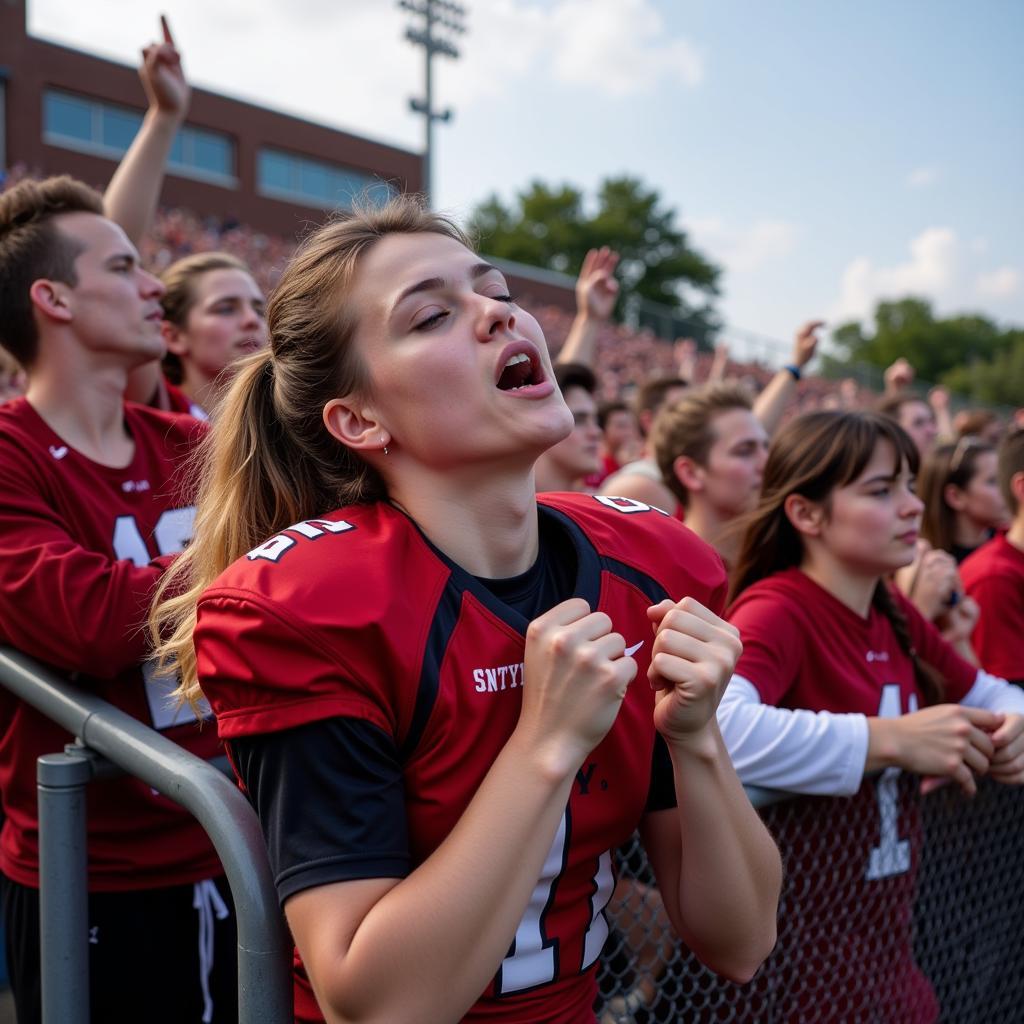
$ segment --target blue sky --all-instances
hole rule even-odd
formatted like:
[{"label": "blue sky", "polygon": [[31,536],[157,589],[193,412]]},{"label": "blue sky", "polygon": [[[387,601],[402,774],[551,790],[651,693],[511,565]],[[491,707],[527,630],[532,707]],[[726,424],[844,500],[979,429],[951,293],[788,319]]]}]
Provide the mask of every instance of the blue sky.
[{"label": "blue sky", "polygon": [[[697,244],[725,268],[720,308],[732,326],[784,339],[807,316],[820,315],[834,323],[868,314],[877,298],[915,293],[931,298],[941,312],[977,310],[1003,321],[1024,324],[1024,204],[1024,4],[1014,0],[907,0],[843,4],[806,0],[468,0],[469,19],[460,62],[438,61],[438,99],[456,108],[454,123],[437,128],[436,204],[463,216],[491,190],[508,198],[532,178],[578,184],[590,191],[605,174],[634,173],[659,188]],[[401,38],[407,17],[389,0],[94,0],[30,0],[30,32],[129,62],[153,33],[160,9],[170,14],[192,81],[412,148],[420,146],[422,123],[407,111],[406,98],[419,89],[420,54]]]}]

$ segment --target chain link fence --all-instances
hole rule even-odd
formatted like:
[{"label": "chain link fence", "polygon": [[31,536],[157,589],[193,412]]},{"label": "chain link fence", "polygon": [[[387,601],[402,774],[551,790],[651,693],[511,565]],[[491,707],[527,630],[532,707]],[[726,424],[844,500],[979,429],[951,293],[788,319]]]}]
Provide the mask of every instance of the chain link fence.
[{"label": "chain link fence", "polygon": [[601,1024],[884,1024],[1015,1024],[1024,1018],[1024,791],[983,780],[973,800],[949,784],[920,799],[918,778],[891,768],[851,798],[794,797],[760,809],[782,853],[785,872],[776,950],[749,984],[733,984],[709,971],[675,938],[638,838],[619,851],[619,881],[608,911],[612,929],[600,970]]}]

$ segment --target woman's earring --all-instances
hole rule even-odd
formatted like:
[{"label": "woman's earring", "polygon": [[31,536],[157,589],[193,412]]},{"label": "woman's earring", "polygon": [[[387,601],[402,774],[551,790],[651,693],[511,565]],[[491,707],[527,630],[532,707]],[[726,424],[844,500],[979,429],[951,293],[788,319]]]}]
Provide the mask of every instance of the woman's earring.
[{"label": "woman's earring", "polygon": [[383,442],[383,438],[382,436],[383,452],[386,457],[388,454],[388,449],[387,445]]}]

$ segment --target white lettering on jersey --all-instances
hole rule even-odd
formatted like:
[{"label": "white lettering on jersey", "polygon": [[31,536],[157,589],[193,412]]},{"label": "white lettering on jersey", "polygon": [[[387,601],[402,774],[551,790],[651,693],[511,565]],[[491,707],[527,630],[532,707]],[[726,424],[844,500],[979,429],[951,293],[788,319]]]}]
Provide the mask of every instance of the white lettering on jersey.
[{"label": "white lettering on jersey", "polygon": [[868,651],[866,655],[866,659],[868,663],[879,662],[889,662],[889,653],[886,651],[877,652],[873,651]]},{"label": "white lettering on jersey", "polygon": [[148,480],[143,480],[137,481],[127,480],[122,483],[122,489],[125,493],[140,492],[144,492],[149,490],[151,485]]},{"label": "white lettering on jersey", "polygon": [[476,692],[496,692],[519,687],[523,684],[524,663],[477,669],[473,671]]},{"label": "white lettering on jersey", "polygon": [[[884,770],[875,785],[880,819],[879,844],[870,850],[866,880],[878,880],[907,872],[910,868],[911,858],[910,841],[899,837],[898,824],[899,807],[898,794],[900,768],[891,767]],[[883,688],[878,714],[879,718],[894,718],[902,715],[901,700],[901,689],[898,683],[886,683]],[[908,712],[912,713],[918,710],[917,695],[912,693],[908,702]]]},{"label": "white lettering on jersey", "polygon": [[631,656],[641,649],[645,641],[641,641],[636,644],[626,648],[624,652],[624,656]]},{"label": "white lettering on jersey", "polygon": [[68,446],[64,445],[60,446],[49,445],[49,451],[52,457],[56,460],[61,460],[68,454],[69,450]]},{"label": "white lettering on jersey", "polygon": [[608,507],[624,514],[628,514],[652,511],[670,517],[669,513],[654,506],[649,505],[632,498],[602,495],[594,495],[595,500]]},{"label": "white lettering on jersey", "polygon": [[340,534],[356,528],[346,521],[335,522],[319,519],[311,519],[294,524],[247,553],[246,557],[250,560],[262,559],[276,563],[286,551],[290,550],[298,542],[293,538],[285,535],[289,532],[297,533],[307,539],[314,540],[326,534]]},{"label": "white lettering on jersey", "polygon": [[[180,704],[172,695],[178,683],[177,672],[158,674],[155,661],[149,660],[141,665],[146,697],[154,729],[161,730],[188,723],[194,723],[195,717],[188,707]],[[160,516],[153,530],[153,539],[160,555],[172,554],[182,551],[191,538],[196,511],[194,505],[182,508],[165,510]],[[139,567],[147,565],[152,559],[134,515],[121,515],[115,521],[112,544],[116,558],[129,560]],[[201,717],[209,717],[211,712],[204,698],[200,703]]]}]

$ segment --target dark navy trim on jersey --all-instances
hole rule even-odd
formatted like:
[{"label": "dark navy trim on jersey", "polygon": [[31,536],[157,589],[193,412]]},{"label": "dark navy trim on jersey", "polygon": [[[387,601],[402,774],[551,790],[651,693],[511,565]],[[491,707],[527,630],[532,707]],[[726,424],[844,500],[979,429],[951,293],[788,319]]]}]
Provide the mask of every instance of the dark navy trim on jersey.
[{"label": "dark navy trim on jersey", "polygon": [[[561,511],[538,503],[538,516],[556,525],[558,534],[566,535],[577,560],[575,584],[571,596],[584,598],[593,609],[597,608],[600,592],[600,577],[601,561],[596,550],[577,523]],[[524,636],[530,622],[518,611],[499,599],[485,584],[464,569],[433,544],[411,517],[409,521],[435,556],[448,568],[451,574],[450,584],[459,592],[469,593],[496,617]],[[557,541],[550,553],[554,559],[561,554]]]},{"label": "dark navy trim on jersey", "polygon": [[461,608],[462,594],[453,578],[449,578],[438,602],[430,628],[424,650],[415,706],[410,727],[401,745],[400,754],[402,760],[407,761],[419,743],[434,707],[439,690],[441,666],[451,637],[457,624]]},{"label": "dark navy trim on jersey", "polygon": [[281,903],[298,892],[322,885],[358,879],[406,877],[411,868],[401,760],[390,735],[365,720],[338,717],[268,734],[233,738],[228,743],[232,760],[258,816]]},{"label": "dark navy trim on jersey", "polygon": [[632,566],[609,557],[600,557],[600,564],[603,569],[629,583],[646,595],[653,606],[666,599],[674,600],[656,579]]}]

